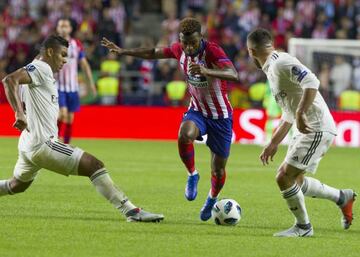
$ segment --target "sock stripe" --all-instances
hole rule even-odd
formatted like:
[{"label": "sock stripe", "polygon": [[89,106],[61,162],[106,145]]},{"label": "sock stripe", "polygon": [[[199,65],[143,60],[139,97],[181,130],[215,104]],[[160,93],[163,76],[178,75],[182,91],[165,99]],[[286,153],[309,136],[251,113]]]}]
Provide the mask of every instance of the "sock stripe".
[{"label": "sock stripe", "polygon": [[289,198],[295,195],[300,191],[300,187],[296,184],[291,190],[285,193],[283,193],[283,198]]},{"label": "sock stripe", "polygon": [[105,168],[103,168],[99,170],[94,173],[90,178],[91,181],[93,181],[98,177],[100,176],[108,173]]}]

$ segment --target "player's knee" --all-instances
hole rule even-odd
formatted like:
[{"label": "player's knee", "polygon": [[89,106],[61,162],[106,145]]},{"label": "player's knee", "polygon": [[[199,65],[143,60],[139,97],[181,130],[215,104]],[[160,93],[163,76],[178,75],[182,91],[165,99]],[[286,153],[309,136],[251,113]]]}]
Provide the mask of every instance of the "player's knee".
[{"label": "player's knee", "polygon": [[194,141],[196,136],[194,132],[190,130],[182,129],[181,129],[179,134],[178,139],[181,143],[190,143]]},{"label": "player's knee", "polygon": [[223,177],[225,173],[225,169],[222,167],[218,167],[220,168],[215,167],[212,171],[212,175],[217,177],[219,178]]},{"label": "player's knee", "polygon": [[32,181],[28,182],[23,182],[16,179],[12,179],[9,184],[11,192],[15,194],[21,193],[26,191],[29,186],[31,185]]},{"label": "player's knee", "polygon": [[95,159],[93,165],[95,171],[96,171],[105,167],[104,163],[96,158],[93,159]]},{"label": "player's knee", "polygon": [[288,179],[286,171],[284,167],[280,167],[277,174],[276,175],[276,181],[278,185],[282,185],[286,183]]}]

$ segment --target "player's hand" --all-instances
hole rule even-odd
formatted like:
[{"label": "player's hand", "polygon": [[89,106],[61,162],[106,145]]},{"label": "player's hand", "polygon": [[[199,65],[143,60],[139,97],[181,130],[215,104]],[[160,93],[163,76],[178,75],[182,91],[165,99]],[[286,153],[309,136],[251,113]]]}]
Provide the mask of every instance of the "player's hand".
[{"label": "player's hand", "polygon": [[270,164],[269,163],[269,157],[272,162],[273,160],[273,158],[277,151],[278,147],[277,145],[271,143],[265,147],[259,157],[263,164],[264,165]]},{"label": "player's hand", "polygon": [[198,64],[191,62],[189,65],[189,72],[193,75],[206,75],[206,72],[207,68],[200,64]]},{"label": "player's hand", "polygon": [[109,49],[110,52],[113,52],[120,55],[123,53],[123,49],[122,49],[119,47],[114,43],[107,39],[108,38],[103,37],[101,41],[101,45]]},{"label": "player's hand", "polygon": [[313,132],[311,128],[307,125],[307,120],[305,114],[301,112],[296,112],[296,122],[297,128],[301,133],[306,134]]},{"label": "player's hand", "polygon": [[22,113],[20,113],[16,112],[15,117],[16,121],[14,122],[13,127],[19,130],[19,131],[23,131],[25,129],[29,132],[28,128],[27,127],[27,123],[25,115]]}]

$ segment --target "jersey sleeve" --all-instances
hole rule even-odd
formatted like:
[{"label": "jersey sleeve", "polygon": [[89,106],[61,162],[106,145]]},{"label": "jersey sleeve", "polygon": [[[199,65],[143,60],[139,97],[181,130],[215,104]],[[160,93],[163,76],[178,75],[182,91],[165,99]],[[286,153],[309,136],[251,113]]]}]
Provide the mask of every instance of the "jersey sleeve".
[{"label": "jersey sleeve", "polygon": [[83,45],[80,40],[76,40],[76,42],[78,50],[78,60],[82,60],[81,59],[86,57],[85,54],[85,50],[83,46]]},{"label": "jersey sleeve", "polygon": [[295,58],[284,58],[276,62],[275,69],[275,73],[279,74],[280,76],[284,76],[294,83],[297,84],[303,88],[303,89],[308,88],[318,89],[320,84],[320,82],[315,75],[315,74],[310,71],[307,67],[302,64]]},{"label": "jersey sleeve", "polygon": [[32,63],[30,63],[24,67],[31,78],[32,82],[31,85],[38,86],[39,86],[42,84],[43,80],[41,75],[42,71],[42,67],[36,64]]},{"label": "jersey sleeve", "polygon": [[210,62],[216,65],[217,67],[222,68],[226,67],[233,66],[232,62],[231,61],[225,53],[221,47],[215,44],[211,44],[208,49],[207,54],[208,57]]},{"label": "jersey sleeve", "polygon": [[163,52],[166,58],[170,58],[179,59],[181,55],[181,51],[182,51],[180,43],[175,43],[168,47],[163,48]]}]

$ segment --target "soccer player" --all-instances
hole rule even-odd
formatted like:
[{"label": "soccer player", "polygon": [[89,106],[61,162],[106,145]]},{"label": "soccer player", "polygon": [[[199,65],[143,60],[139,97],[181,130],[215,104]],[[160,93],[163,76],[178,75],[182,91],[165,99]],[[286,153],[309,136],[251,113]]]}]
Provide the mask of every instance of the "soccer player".
[{"label": "soccer player", "polygon": [[102,45],[106,47],[111,51],[121,55],[128,55],[141,58],[150,59],[175,58],[179,61],[179,65],[185,76],[189,91],[191,95],[191,101],[188,111],[185,113],[180,126],[178,138],[178,147],[180,156],[188,171],[188,177],[185,192],[185,197],[190,201],[194,200],[197,195],[197,186],[199,179],[199,174],[195,167],[194,156],[194,148],[193,143],[196,138],[202,140],[202,136],[207,134],[207,145],[211,151],[211,189],[204,205],[200,213],[201,220],[206,221],[211,217],[211,210],[216,201],[217,197],[225,182],[226,175],[225,168],[229,154],[232,136],[232,108],[227,96],[227,85],[226,80],[234,81],[238,80],[238,75],[232,63],[221,48],[214,43],[206,41],[201,34],[201,26],[200,22],[193,18],[185,18],[180,23],[179,34],[180,42],[174,43],[170,47],[160,48],[147,48],[125,49],[120,48],[105,38],[102,41]]},{"label": "soccer player", "polygon": [[[0,181],[0,196],[24,192],[32,183],[41,167],[66,176],[72,175],[89,177],[96,190],[115,206],[120,212],[124,214],[129,222],[136,221],[159,221],[163,219],[163,215],[150,213],[140,209],[130,202],[125,194],[115,186],[102,162],[92,155],[79,148],[58,142],[57,138],[58,134],[57,121],[59,109],[58,100],[58,94],[53,73],[59,71],[66,62],[69,42],[60,36],[51,35],[42,44],[40,56],[25,67],[21,68],[5,77],[3,81],[7,98],[15,114],[16,121],[13,126],[22,132],[19,141],[19,155],[12,178]],[[23,85],[20,94],[20,84]]]},{"label": "soccer player", "polygon": [[261,161],[265,165],[272,161],[279,145],[295,122],[298,131],[290,142],[287,154],[277,173],[276,181],[289,208],[296,220],[296,224],[287,230],[274,234],[274,236],[289,237],[303,237],[312,236],[314,232],[305,206],[304,196],[314,197],[333,201],[342,210],[342,225],[344,229],[349,229],[353,218],[352,208],[356,193],[350,189],[340,190],[329,186],[312,177],[305,177],[304,173],[308,172],[314,174],[321,159],[331,145],[336,135],[335,123],[325,102],[318,91],[319,81],[312,72],[295,58],[284,52],[278,52],[274,49],[272,36],[267,30],[259,28],[251,32],[247,38],[248,51],[257,66],[262,69],[267,76],[272,93],[283,112],[280,125],[274,133],[270,142],[263,150],[260,156]]},{"label": "soccer player", "polygon": [[71,37],[72,29],[71,20],[68,18],[60,18],[57,23],[56,31],[58,35],[64,38],[69,42],[68,55],[68,61],[63,67],[55,76],[57,86],[59,93],[59,101],[60,109],[58,125],[59,129],[59,134],[63,137],[63,141],[66,145],[70,143],[72,132],[72,126],[74,119],[74,113],[79,111],[80,105],[79,93],[78,76],[78,64],[79,64],[85,76],[86,84],[94,96],[97,94],[95,85],[94,83],[90,66],[85,56],[85,52],[83,46],[80,41]]}]

